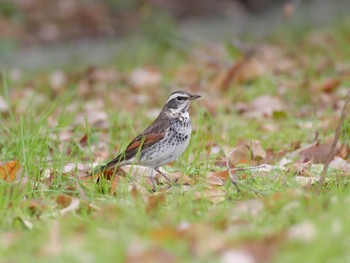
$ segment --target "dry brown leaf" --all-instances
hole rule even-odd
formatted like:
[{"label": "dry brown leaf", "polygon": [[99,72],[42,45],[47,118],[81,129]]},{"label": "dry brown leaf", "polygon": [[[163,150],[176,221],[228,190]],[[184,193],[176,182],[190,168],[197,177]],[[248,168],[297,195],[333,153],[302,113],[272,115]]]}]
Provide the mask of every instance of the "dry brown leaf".
[{"label": "dry brown leaf", "polygon": [[287,112],[287,108],[285,102],[280,99],[280,98],[268,95],[265,95],[258,97],[246,104],[242,103],[241,104],[237,104],[237,110],[241,113],[243,117],[260,119],[261,118],[266,117],[270,118],[277,114]]},{"label": "dry brown leaf", "polygon": [[260,163],[265,159],[266,155],[266,153],[262,146],[258,140],[247,140],[243,139],[237,144],[229,154],[228,157],[230,163],[232,168],[238,164],[245,164],[250,163],[251,165],[255,165]]},{"label": "dry brown leaf", "polygon": [[[299,152],[299,156],[300,156],[302,162],[306,162],[310,161],[315,164],[320,163],[324,164],[327,160],[330,149],[332,142],[328,142],[324,143],[317,143],[306,148],[304,148]],[[340,149],[338,146],[336,151]],[[335,157],[333,156],[330,158],[332,159]]]},{"label": "dry brown leaf", "polygon": [[163,244],[161,243],[168,241],[166,240],[182,239],[184,235],[183,231],[181,229],[177,229],[172,226],[165,225],[161,227],[156,229],[151,232],[151,238],[156,242],[159,244]]},{"label": "dry brown leaf", "polygon": [[249,146],[244,143],[245,142],[241,142],[235,147],[234,147],[228,157],[232,169],[235,165],[240,164],[248,164],[251,159],[251,152]]},{"label": "dry brown leaf", "polygon": [[153,248],[153,249],[140,252],[137,253],[133,252],[129,253],[129,254],[126,259],[125,263],[141,263],[139,262],[148,263],[165,263],[163,262],[172,263],[179,263],[179,262],[175,255],[172,254],[160,248]]},{"label": "dry brown leaf", "polygon": [[9,161],[11,162],[0,163],[0,179],[4,180],[7,182],[14,182],[16,179],[16,175],[20,167],[20,165],[19,161]]},{"label": "dry brown leaf", "polygon": [[41,214],[48,208],[48,203],[45,201],[47,200],[39,199],[33,199],[29,200],[26,200],[21,203],[21,208],[30,212],[31,215],[33,215],[37,216]]},{"label": "dry brown leaf", "polygon": [[56,197],[56,202],[58,206],[65,208],[69,206],[71,204],[73,197],[66,195],[63,194]]},{"label": "dry brown leaf", "polygon": [[64,208],[59,211],[60,215],[62,215],[62,216],[68,213],[69,212],[74,212],[78,210],[80,205],[80,200],[77,198],[72,198],[72,199],[69,205],[68,206]]},{"label": "dry brown leaf", "polygon": [[342,81],[342,79],[340,78],[329,78],[322,81],[322,82],[315,85],[312,89],[313,91],[318,92],[320,92],[319,91],[328,93],[332,92],[339,87]]},{"label": "dry brown leaf", "polygon": [[[180,174],[180,176],[179,176],[174,180],[172,180],[173,177],[171,175],[173,174],[170,174],[170,178],[172,181],[179,185],[194,185],[194,183],[195,183],[193,179],[186,175]],[[177,175],[179,175],[178,172]]]},{"label": "dry brown leaf", "polygon": [[227,170],[224,170],[220,171],[212,171],[208,173],[207,178],[207,182],[211,185],[222,186],[227,182],[225,181],[229,178],[229,174]]},{"label": "dry brown leaf", "polygon": [[262,163],[271,164],[277,163],[278,162],[287,154],[288,150],[285,149],[278,152],[275,152],[274,149],[267,149],[266,152],[266,154],[263,160],[262,159]]},{"label": "dry brown leaf", "polygon": [[256,140],[253,140],[249,141],[249,146],[251,150],[252,154],[253,161],[254,160],[261,160],[265,158],[266,157],[266,153],[261,144],[260,141]]},{"label": "dry brown leaf", "polygon": [[349,145],[345,144],[342,144],[340,147],[339,151],[338,151],[337,155],[343,159],[348,159],[348,157],[350,154],[350,149]]},{"label": "dry brown leaf", "polygon": [[219,189],[206,189],[195,193],[195,199],[198,200],[207,200],[214,204],[220,203],[221,202],[225,200],[225,193],[223,190]]},{"label": "dry brown leaf", "polygon": [[159,208],[165,201],[165,194],[163,193],[156,193],[158,194],[154,194],[148,197],[147,200],[146,212],[149,213],[153,212]]},{"label": "dry brown leaf", "polygon": [[117,188],[120,183],[123,182],[127,182],[127,178],[125,177],[120,176],[116,175],[117,176],[114,176],[111,183],[110,192],[111,195],[116,193]]}]

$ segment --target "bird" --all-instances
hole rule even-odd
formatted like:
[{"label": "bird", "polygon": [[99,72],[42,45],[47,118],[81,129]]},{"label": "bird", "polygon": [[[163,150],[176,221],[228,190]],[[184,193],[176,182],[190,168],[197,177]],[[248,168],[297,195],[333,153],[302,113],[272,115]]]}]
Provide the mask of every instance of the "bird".
[{"label": "bird", "polygon": [[96,174],[126,165],[137,164],[148,168],[148,175],[151,180],[153,193],[156,191],[156,185],[154,181],[154,170],[161,175],[171,184],[171,179],[161,171],[160,167],[176,160],[186,149],[189,143],[192,131],[192,126],[189,111],[190,106],[193,101],[201,97],[201,95],[196,95],[184,90],[177,90],[170,94],[161,111],[157,118],[142,132],[129,143],[125,150],[104,165],[97,167],[92,174]]}]

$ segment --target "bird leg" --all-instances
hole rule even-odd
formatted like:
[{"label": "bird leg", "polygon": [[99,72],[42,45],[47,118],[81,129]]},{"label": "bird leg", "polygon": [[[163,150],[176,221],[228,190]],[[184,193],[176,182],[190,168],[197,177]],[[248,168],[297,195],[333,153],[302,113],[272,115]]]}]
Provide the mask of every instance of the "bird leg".
[{"label": "bird leg", "polygon": [[160,174],[171,184],[172,182],[169,177],[162,172],[160,171],[160,167],[155,167],[154,170]]},{"label": "bird leg", "polygon": [[150,167],[148,170],[148,174],[150,178],[152,185],[152,191],[155,192],[156,192],[156,183],[155,185],[153,174],[154,176],[153,170],[154,169]]}]

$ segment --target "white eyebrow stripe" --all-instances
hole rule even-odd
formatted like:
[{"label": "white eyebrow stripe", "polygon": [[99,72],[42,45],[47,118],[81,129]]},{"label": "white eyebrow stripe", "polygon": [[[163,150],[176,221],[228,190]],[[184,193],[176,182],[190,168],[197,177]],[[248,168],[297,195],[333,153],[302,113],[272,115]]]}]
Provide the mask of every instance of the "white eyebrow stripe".
[{"label": "white eyebrow stripe", "polygon": [[166,103],[167,103],[173,99],[179,97],[177,96],[188,97],[186,98],[190,97],[186,94],[180,93],[175,93],[171,95],[170,95]]}]

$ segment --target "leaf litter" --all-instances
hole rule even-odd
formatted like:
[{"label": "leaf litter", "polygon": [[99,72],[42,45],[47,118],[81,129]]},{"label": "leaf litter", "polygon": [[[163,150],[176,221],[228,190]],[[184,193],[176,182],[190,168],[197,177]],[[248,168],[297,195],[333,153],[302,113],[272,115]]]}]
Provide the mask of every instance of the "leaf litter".
[{"label": "leaf litter", "polygon": [[[91,67],[80,72],[70,73],[59,70],[48,76],[40,76],[23,85],[25,92],[19,92],[16,88],[9,90],[10,100],[18,102],[10,105],[15,115],[26,111],[30,97],[34,98],[33,108],[38,108],[46,102],[66,92],[73,83],[77,83],[77,95],[84,99],[82,106],[74,102],[67,106],[67,111],[73,113],[73,117],[66,130],[50,133],[50,138],[60,144],[59,151],[75,158],[75,152],[67,146],[74,137],[83,151],[88,150],[91,144],[93,165],[88,158],[69,163],[58,169],[45,166],[41,171],[39,181],[35,181],[33,174],[25,175],[31,186],[39,186],[45,199],[45,190],[54,190],[57,178],[62,177],[64,185],[61,189],[67,191],[43,200],[34,198],[23,201],[21,205],[33,218],[56,218],[77,213],[85,206],[91,208],[92,216],[110,217],[111,222],[120,211],[118,207],[90,199],[89,191],[102,196],[118,198],[124,194],[121,189],[123,185],[136,203],[138,199],[143,200],[146,215],[157,217],[158,212],[168,209],[168,199],[177,187],[185,195],[189,189],[195,191],[192,202],[207,203],[214,208],[230,203],[232,207],[228,211],[228,226],[218,230],[212,223],[206,222],[206,216],[202,215],[204,222],[184,222],[175,227],[164,222],[157,222],[160,227],[149,234],[155,243],[161,244],[166,239],[185,240],[192,256],[201,259],[210,254],[218,255],[222,263],[237,260],[244,262],[259,262],[260,257],[267,261],[275,252],[277,243],[286,238],[299,242],[311,242],[316,238],[317,232],[312,222],[302,222],[285,229],[286,234],[266,235],[261,240],[247,241],[242,240],[233,246],[228,233],[235,223],[240,227],[251,224],[246,218],[257,219],[264,211],[278,209],[280,203],[287,199],[307,199],[305,192],[300,195],[288,192],[251,197],[243,193],[234,200],[230,197],[232,190],[227,185],[233,174],[237,182],[245,183],[258,178],[274,181],[285,178],[286,173],[302,186],[300,191],[307,191],[309,186],[319,182],[322,169],[329,156],[332,139],[315,140],[306,137],[305,141],[296,141],[292,136],[287,144],[277,145],[273,142],[265,141],[263,136],[246,136],[231,145],[224,141],[225,135],[216,141],[215,147],[209,147],[208,160],[213,155],[217,162],[197,174],[178,172],[167,173],[175,185],[168,185],[159,174],[154,175],[160,191],[154,194],[149,191],[151,184],[144,168],[136,166],[123,168],[115,173],[105,174],[109,190],[104,192],[95,187],[95,179],[85,177],[93,166],[109,158],[108,144],[115,139],[109,132],[115,124],[122,129],[126,128],[122,122],[112,123],[108,111],[108,107],[115,111],[126,110],[129,115],[141,105],[147,104],[149,111],[146,115],[150,117],[160,110],[161,100],[166,93],[159,87],[166,78],[162,69],[154,66],[144,65],[124,74],[113,68]],[[217,118],[223,113],[242,120],[255,121],[263,133],[278,133],[282,130],[280,121],[292,116],[300,116],[299,129],[311,131],[317,128],[309,118],[315,114],[324,131],[334,131],[334,121],[342,107],[342,98],[346,90],[347,74],[339,74],[342,68],[348,68],[348,63],[344,66],[341,61],[323,61],[318,69],[321,73],[331,70],[336,62],[335,75],[309,80],[296,80],[295,76],[303,75],[303,68],[310,68],[314,62],[305,57],[287,53],[284,46],[262,44],[250,58],[229,59],[220,48],[206,47],[200,52],[193,52],[188,63],[173,70],[174,82],[209,96],[199,106]],[[179,262],[177,256],[159,246],[133,251],[130,245],[126,262]],[[336,175],[349,176],[349,144],[339,142],[329,164],[326,183],[336,170]],[[249,91],[249,84],[271,76],[282,77],[274,94],[257,95],[253,98],[245,97],[245,90]],[[48,243],[43,249],[49,256],[62,252],[61,226],[54,219]],[[20,166],[18,160],[0,164],[0,179],[12,184],[18,183]],[[85,124],[100,132],[99,140],[90,142],[88,132],[83,132],[75,137],[75,129],[87,128]],[[65,108],[59,104],[49,118],[50,127],[54,129],[59,123],[59,117]],[[307,40],[312,46],[329,48],[322,39],[328,36],[320,34],[312,36]],[[302,108],[293,105],[299,93],[306,92],[313,95]],[[0,113],[8,114],[9,104],[0,95]],[[36,226],[24,217],[18,217],[29,230]],[[51,96],[36,88],[46,85],[53,88]],[[53,145],[49,154],[51,159],[57,149]],[[136,119],[134,126],[135,130],[143,123]],[[193,114],[198,117],[199,108],[193,108]],[[113,150],[119,150],[120,145],[113,145]],[[229,92],[234,92],[237,97],[228,96]],[[225,170],[226,159],[230,166]],[[331,109],[331,114],[326,112]]]}]

